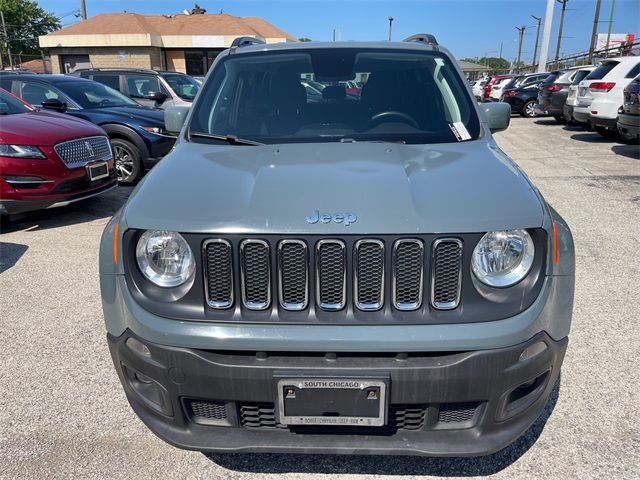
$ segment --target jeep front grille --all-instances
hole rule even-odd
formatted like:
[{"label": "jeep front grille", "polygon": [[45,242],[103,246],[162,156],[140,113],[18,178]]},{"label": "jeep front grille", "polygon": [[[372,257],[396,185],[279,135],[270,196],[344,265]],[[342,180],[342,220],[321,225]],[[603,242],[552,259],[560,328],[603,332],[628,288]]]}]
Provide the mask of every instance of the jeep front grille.
[{"label": "jeep front grille", "polygon": [[337,240],[320,240],[317,244],[316,250],[317,300],[320,307],[325,310],[341,310],[346,305],[346,248],[344,242]]},{"label": "jeep front grille", "polygon": [[[293,312],[314,308],[330,312],[340,311],[351,305],[354,310],[375,312],[387,308],[403,311],[413,311],[424,308],[425,292],[429,292],[428,303],[436,310],[456,309],[460,303],[462,275],[462,241],[456,238],[441,238],[429,243],[423,239],[411,238],[383,240],[374,238],[305,240],[292,238],[269,240],[250,238],[230,241],[223,239],[209,239],[204,242],[203,257],[207,303],[213,309],[227,309],[232,307],[237,296],[244,308],[251,310],[268,310],[275,301],[279,308]],[[241,290],[239,295],[233,295],[237,287]],[[427,255],[424,250],[430,247],[431,254]]]},{"label": "jeep front grille", "polygon": [[434,242],[433,250],[432,271],[431,301],[434,308],[439,309],[454,309],[459,305],[462,271],[462,242],[458,239],[439,239]]},{"label": "jeep front grille", "polygon": [[263,310],[269,307],[271,302],[270,255],[270,251],[268,243],[262,240],[251,239],[242,241],[240,246],[241,256],[241,270],[242,292],[243,303],[246,308],[253,310]]},{"label": "jeep front grille", "polygon": [[108,138],[104,136],[98,136],[94,137],[89,137],[63,142],[54,146],[54,150],[63,161],[67,167],[72,168],[81,167],[93,161],[106,161],[111,160],[113,156],[110,144]]},{"label": "jeep front grille", "polygon": [[214,308],[228,308],[232,306],[234,301],[233,288],[233,276],[232,249],[231,245],[227,240],[221,239],[211,239],[204,242],[204,254],[205,284],[207,303]]},{"label": "jeep front grille", "polygon": [[384,243],[379,240],[360,240],[355,244],[354,287],[355,303],[358,309],[363,310],[378,310],[383,306],[384,290]]},{"label": "jeep front grille", "polygon": [[393,285],[392,287],[394,307],[399,310],[414,310],[421,307],[423,297],[424,247],[422,241],[415,239],[403,239],[395,241],[393,252]]},{"label": "jeep front grille", "polygon": [[279,299],[281,306],[287,310],[302,310],[306,308],[308,304],[309,281],[308,278],[308,256],[306,244],[300,240],[284,240],[279,243],[278,250]]}]

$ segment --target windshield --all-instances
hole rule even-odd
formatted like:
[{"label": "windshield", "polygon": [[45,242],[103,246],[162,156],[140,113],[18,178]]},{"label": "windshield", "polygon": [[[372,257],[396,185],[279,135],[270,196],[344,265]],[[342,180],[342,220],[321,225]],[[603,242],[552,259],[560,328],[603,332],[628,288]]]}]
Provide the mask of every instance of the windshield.
[{"label": "windshield", "polygon": [[198,83],[191,77],[187,75],[173,74],[164,74],[163,77],[169,84],[172,90],[182,99],[190,101],[194,99],[200,87]]},{"label": "windshield", "polygon": [[300,51],[229,55],[216,66],[195,106],[190,128],[190,134],[233,136],[262,143],[353,141],[382,141],[416,143],[453,142],[478,138],[480,130],[479,122],[466,88],[455,67],[446,56],[433,52],[393,51],[378,49],[329,48]]},{"label": "windshield", "polygon": [[104,107],[127,106],[141,106],[137,102],[115,90],[100,83],[86,80],[79,80],[77,81],[67,81],[58,83],[56,86],[83,108],[87,109]]},{"label": "windshield", "polygon": [[578,85],[581,81],[587,77],[587,75],[592,71],[588,70],[579,70],[576,74],[571,84],[572,85]]},{"label": "windshield", "polygon": [[5,91],[0,88],[0,115],[6,115],[13,114],[26,113],[32,111],[32,109]]}]

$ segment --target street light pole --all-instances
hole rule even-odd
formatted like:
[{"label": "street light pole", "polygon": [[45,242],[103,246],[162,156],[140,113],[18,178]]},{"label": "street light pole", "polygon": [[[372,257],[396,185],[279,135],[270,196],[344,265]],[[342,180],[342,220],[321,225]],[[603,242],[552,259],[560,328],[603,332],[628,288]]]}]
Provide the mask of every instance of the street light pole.
[{"label": "street light pole", "polygon": [[521,59],[522,46],[523,42],[523,38],[526,27],[527,26],[523,26],[521,27],[514,27],[518,30],[519,34],[519,40],[518,53],[517,60],[515,66],[515,70],[517,71],[518,70]]},{"label": "street light pole", "polygon": [[88,19],[87,18],[86,7],[86,0],[81,0],[81,15],[84,20]]},{"label": "street light pole", "polygon": [[539,39],[539,32],[541,24],[541,17],[537,17],[533,15],[531,15],[536,21],[537,22],[536,31],[536,37],[534,50],[532,64],[533,69],[535,70],[535,69],[536,64]]},{"label": "street light pole", "polygon": [[597,0],[593,26],[591,37],[591,41],[589,50],[588,63],[592,65],[594,53],[597,35],[597,29],[601,4],[601,0]]},{"label": "street light pole", "polygon": [[7,50],[9,62],[10,69],[13,69],[13,61],[10,47],[8,35],[5,23],[5,20],[3,11],[0,11],[0,18],[3,31],[4,40]]},{"label": "street light pole", "polygon": [[609,54],[609,49],[611,33],[612,29],[613,19],[614,14],[615,0],[612,0],[609,20],[608,25],[607,39],[606,41],[605,54],[608,58]]},{"label": "street light pole", "polygon": [[559,64],[560,52],[561,42],[563,27],[565,13],[567,0],[556,0],[562,4],[561,16],[560,21],[558,36],[556,51],[554,64],[556,69],[558,68]]},{"label": "street light pole", "polygon": [[546,12],[545,13],[541,47],[537,71],[539,74],[546,70],[551,31],[553,20],[553,13],[555,5],[555,0],[547,0]]},{"label": "street light pole", "polygon": [[391,41],[392,37],[392,23],[394,19],[393,17],[389,16],[388,19],[389,23],[388,32],[388,41]]}]

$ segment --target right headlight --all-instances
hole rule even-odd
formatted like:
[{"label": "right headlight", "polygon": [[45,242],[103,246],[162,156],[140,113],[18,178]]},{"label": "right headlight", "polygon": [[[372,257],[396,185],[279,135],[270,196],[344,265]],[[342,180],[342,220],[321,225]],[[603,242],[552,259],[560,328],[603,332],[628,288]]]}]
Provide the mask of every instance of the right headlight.
[{"label": "right headlight", "polygon": [[193,253],[189,245],[179,233],[170,231],[148,230],[142,234],[137,243],[136,250],[136,259],[141,272],[151,282],[161,287],[176,287],[188,281],[195,272],[195,261]]},{"label": "right headlight", "polygon": [[481,282],[492,287],[502,288],[511,286],[522,280],[529,272],[533,264],[535,252],[533,240],[526,230],[519,229],[514,230],[492,231],[484,235],[475,247],[472,258],[472,271]]}]

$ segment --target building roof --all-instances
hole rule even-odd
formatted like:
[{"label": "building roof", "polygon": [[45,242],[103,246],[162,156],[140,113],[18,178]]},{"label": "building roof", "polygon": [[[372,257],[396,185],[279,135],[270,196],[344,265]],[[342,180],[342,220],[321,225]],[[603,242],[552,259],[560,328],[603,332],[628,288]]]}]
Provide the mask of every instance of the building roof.
[{"label": "building roof", "polygon": [[226,14],[204,14],[164,16],[160,15],[144,15],[133,13],[104,13],[51,33],[46,36],[79,35],[141,34],[162,35],[237,35],[256,36],[274,38],[285,38],[291,42],[298,39],[263,19],[259,17],[237,17]]}]

